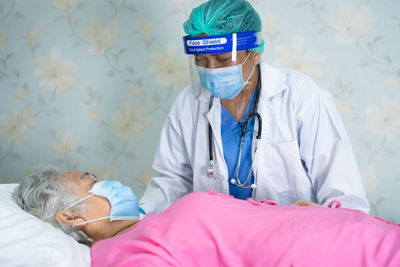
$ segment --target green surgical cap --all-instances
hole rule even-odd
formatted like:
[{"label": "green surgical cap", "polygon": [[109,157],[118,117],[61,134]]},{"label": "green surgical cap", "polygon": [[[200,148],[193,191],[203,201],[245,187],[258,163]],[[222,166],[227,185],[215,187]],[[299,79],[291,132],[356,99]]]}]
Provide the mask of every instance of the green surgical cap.
[{"label": "green surgical cap", "polygon": [[[185,33],[193,37],[197,36],[202,33],[204,33],[210,36],[252,31],[260,32],[262,29],[261,20],[258,14],[247,0],[210,0],[193,9],[189,18],[183,25]],[[264,41],[262,40],[258,47],[249,50],[259,53],[263,53],[264,47]]]}]

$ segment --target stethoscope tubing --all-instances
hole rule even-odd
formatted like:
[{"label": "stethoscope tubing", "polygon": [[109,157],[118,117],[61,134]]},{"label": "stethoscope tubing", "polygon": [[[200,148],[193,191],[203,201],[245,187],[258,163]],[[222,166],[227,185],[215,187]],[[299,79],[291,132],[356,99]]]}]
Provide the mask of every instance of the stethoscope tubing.
[{"label": "stethoscope tubing", "polygon": [[[258,139],[260,141],[262,134],[262,117],[257,111],[260,93],[262,88],[261,83],[261,77],[260,79],[261,74],[259,64],[258,67],[259,71],[258,86],[253,112],[248,115],[244,123],[241,134],[241,140],[239,157],[238,161],[237,176],[235,182],[231,182],[237,185],[244,188],[256,188],[251,186],[246,186],[247,183],[251,175],[254,161],[255,154],[257,150]],[[244,140],[244,137],[246,133],[248,121],[253,117],[257,118],[258,124],[258,129],[256,137],[256,145],[253,157],[252,158],[252,163],[250,169],[249,175],[243,184],[239,180],[238,176],[240,165],[242,148]],[[212,129],[210,123],[208,125],[208,136],[209,156],[209,160],[210,166],[207,170],[208,175],[214,175],[214,160],[213,156],[212,135]],[[209,104],[209,110],[211,109],[213,101],[214,96],[211,94]]]}]

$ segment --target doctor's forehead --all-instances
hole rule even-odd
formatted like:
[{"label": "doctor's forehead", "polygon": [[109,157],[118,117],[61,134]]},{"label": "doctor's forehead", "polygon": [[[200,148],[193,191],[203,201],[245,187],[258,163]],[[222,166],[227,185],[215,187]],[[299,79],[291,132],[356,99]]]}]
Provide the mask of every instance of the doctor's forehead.
[{"label": "doctor's forehead", "polygon": [[[229,59],[233,60],[234,58],[232,52],[225,52],[223,53],[203,54],[198,54],[194,55],[195,60],[219,60],[229,60]],[[242,61],[247,55],[247,50],[240,50],[242,51],[237,51],[236,55],[236,59]]]}]

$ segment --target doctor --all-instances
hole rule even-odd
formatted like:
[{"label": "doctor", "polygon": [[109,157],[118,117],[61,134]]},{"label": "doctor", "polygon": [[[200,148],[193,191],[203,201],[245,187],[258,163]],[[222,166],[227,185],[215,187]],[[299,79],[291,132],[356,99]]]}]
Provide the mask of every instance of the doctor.
[{"label": "doctor", "polygon": [[361,181],[357,165],[348,136],[330,94],[308,76],[292,70],[274,68],[262,62],[261,56],[265,42],[260,38],[261,24],[259,16],[246,0],[211,0],[195,8],[183,27],[188,36],[184,37],[185,52],[188,56],[191,84],[182,91],[174,103],[162,130],[159,146],[152,167],[160,174],[151,179],[139,204],[147,212],[160,212],[186,194],[195,191],[207,191],[211,189],[242,199],[251,197],[255,200],[272,200],[284,205],[314,202],[326,206],[335,199],[340,200],[343,207],[369,212],[369,205]]}]

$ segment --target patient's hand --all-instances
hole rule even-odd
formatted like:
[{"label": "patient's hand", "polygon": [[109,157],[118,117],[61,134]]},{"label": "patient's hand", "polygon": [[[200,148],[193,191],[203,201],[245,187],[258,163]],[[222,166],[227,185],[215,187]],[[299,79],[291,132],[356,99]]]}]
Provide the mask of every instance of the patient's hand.
[{"label": "patient's hand", "polygon": [[304,200],[299,200],[295,202],[290,205],[303,206],[322,206],[318,204],[310,201]]}]

